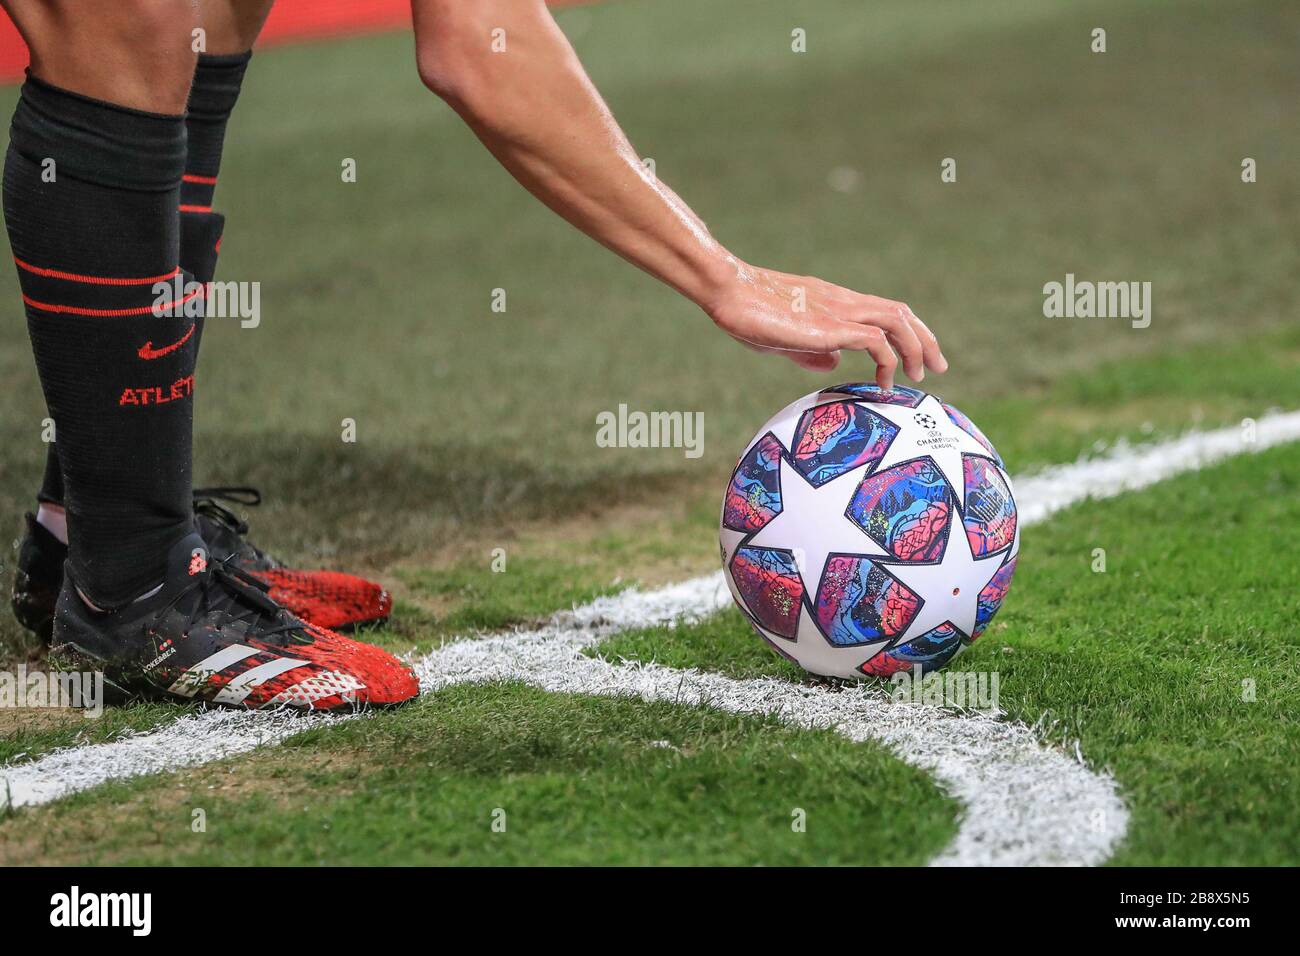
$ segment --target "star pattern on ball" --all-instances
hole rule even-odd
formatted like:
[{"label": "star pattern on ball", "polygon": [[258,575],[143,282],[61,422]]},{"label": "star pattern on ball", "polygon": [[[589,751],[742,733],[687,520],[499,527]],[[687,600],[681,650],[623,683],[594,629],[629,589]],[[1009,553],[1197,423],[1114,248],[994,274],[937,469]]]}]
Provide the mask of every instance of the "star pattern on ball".
[{"label": "star pattern on ball", "polygon": [[[960,506],[965,505],[965,483],[962,456],[968,454],[990,459],[989,451],[976,439],[951,421],[939,400],[932,395],[927,395],[915,409],[869,402],[871,411],[895,425],[900,431],[872,473],[880,473],[894,466],[927,455],[945,476]],[[945,426],[942,430],[924,427],[925,421],[933,421]]]},{"label": "star pattern on ball", "polygon": [[[745,543],[749,546],[793,551],[808,599],[814,601],[829,555],[842,553],[872,557],[888,555],[883,549],[847,517],[847,509],[864,475],[865,467],[856,468],[816,488],[783,456],[779,464],[783,510]],[[809,515],[835,515],[826,526],[810,536],[805,526]],[[798,548],[799,541],[816,543],[815,548]]]},{"label": "star pattern on ball", "polygon": [[975,557],[968,538],[959,523],[949,531],[944,553],[939,562],[931,564],[897,563],[881,563],[881,566],[921,599],[922,605],[904,633],[895,641],[895,645],[906,643],[946,623],[952,623],[967,640],[973,635],[978,611],[979,595],[998,571],[1007,556],[1006,549],[985,557]]}]

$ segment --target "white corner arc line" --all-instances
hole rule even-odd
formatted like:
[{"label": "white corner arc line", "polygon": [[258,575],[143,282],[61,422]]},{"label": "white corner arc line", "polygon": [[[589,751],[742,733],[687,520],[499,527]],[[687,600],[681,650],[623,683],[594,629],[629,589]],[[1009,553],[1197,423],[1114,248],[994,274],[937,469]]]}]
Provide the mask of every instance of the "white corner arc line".
[{"label": "white corner arc line", "polygon": [[[540,629],[448,644],[414,662],[424,689],[503,679],[520,680],[552,691],[674,700],[748,714],[768,714],[804,727],[833,727],[853,740],[879,739],[906,761],[929,771],[965,808],[956,838],[932,863],[1017,865],[1098,864],[1108,858],[1126,830],[1128,814],[1112,778],[1042,742],[1023,724],[922,706],[889,704],[880,691],[864,685],[837,692],[770,679],[738,680],[715,674],[587,657],[581,651],[621,631],[702,618],[731,604],[719,572],[647,592],[632,590],[564,612]],[[39,805],[114,780],[196,766],[282,741],[310,727],[356,717],[213,710],[185,716],[160,728],[107,743],[65,748],[32,761],[0,767],[0,799],[15,807]],[[1160,443],[1119,447],[1102,456],[1052,468],[1014,482],[1022,525],[1036,524],[1060,510],[1087,499],[1113,497],[1237,455],[1300,440],[1300,412],[1266,414],[1255,423],[1252,442],[1241,426],[1189,434]]]},{"label": "white corner arc line", "polygon": [[[467,682],[518,681],[552,692],[636,698],[710,707],[734,713],[772,717],[801,728],[832,729],[855,741],[874,740],[883,743],[904,761],[930,773],[940,786],[964,805],[957,834],[932,865],[1095,865],[1105,861],[1126,830],[1128,813],[1109,774],[1096,773],[1060,749],[1044,745],[1025,724],[975,713],[959,714],[928,706],[893,703],[880,689],[863,685],[835,690],[769,678],[741,680],[717,674],[630,662],[615,663],[582,655],[583,640],[576,632],[565,630],[546,635],[540,633],[456,642],[425,658],[417,665],[423,690]],[[732,601],[720,576],[708,580],[721,604]],[[604,627],[587,632],[598,642]]]}]

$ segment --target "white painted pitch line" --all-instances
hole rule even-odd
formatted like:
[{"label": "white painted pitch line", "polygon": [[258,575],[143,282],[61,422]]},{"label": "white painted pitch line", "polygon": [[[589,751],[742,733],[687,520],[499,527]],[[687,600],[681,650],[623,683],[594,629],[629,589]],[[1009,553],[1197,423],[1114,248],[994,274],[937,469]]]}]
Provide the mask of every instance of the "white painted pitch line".
[{"label": "white painted pitch line", "polygon": [[5,767],[0,782],[0,806],[24,807],[47,803],[111,781],[197,766],[279,742],[321,722],[334,723],[354,716],[317,715],[308,726],[300,716],[288,711],[258,712],[216,708],[183,716],[157,729],[142,733],[128,732],[112,742],[75,746],[54,751],[32,762]]},{"label": "white painted pitch line", "polygon": [[[649,592],[628,591],[561,614],[543,629],[450,644],[415,662],[425,688],[500,679],[522,680],[551,690],[677,700],[741,713],[770,714],[807,727],[833,726],[853,740],[880,739],[907,761],[931,771],[966,808],[956,840],[933,863],[1011,865],[1103,862],[1123,835],[1128,815],[1109,775],[1094,773],[1056,749],[1042,745],[1024,725],[926,707],[886,704],[880,691],[863,685],[837,692],[772,680],[740,681],[718,675],[588,658],[580,652],[620,631],[703,617],[731,604],[719,572]],[[187,716],[154,731],[103,744],[65,748],[28,763],[5,767],[0,792],[14,807],[38,805],[113,780],[195,766],[281,741],[309,726],[352,718],[212,710]],[[1253,443],[1241,427],[1191,433],[1166,442],[1117,448],[1104,456],[1052,468],[1015,482],[1021,524],[1032,524],[1084,499],[1112,497],[1236,455],[1300,439],[1300,412],[1268,414],[1257,421]]]},{"label": "white painted pitch line", "polygon": [[1300,411],[1268,413],[1255,421],[1253,440],[1248,440],[1245,425],[1209,431],[1193,431],[1176,438],[1156,443],[1137,445],[1120,444],[1103,455],[1069,464],[1053,466],[1027,477],[1013,480],[1020,523],[1034,524],[1065,508],[1084,500],[1110,498],[1129,491],[1145,488],[1185,472],[1196,471],[1240,454],[1258,452],[1275,446],[1300,440]]}]

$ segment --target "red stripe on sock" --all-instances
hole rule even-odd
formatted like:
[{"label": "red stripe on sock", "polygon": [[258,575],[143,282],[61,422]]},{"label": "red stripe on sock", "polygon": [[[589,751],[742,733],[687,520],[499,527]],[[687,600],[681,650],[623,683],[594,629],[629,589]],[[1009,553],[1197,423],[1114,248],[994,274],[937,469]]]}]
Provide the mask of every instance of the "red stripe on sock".
[{"label": "red stripe on sock", "polygon": [[148,315],[171,310],[205,294],[205,287],[201,287],[179,299],[161,305],[124,309],[96,309],[45,303],[35,300],[24,294],[22,297],[25,304],[33,308],[47,312],[97,317],[123,317],[139,315]]},{"label": "red stripe on sock", "polygon": [[182,204],[179,207],[179,211],[183,213],[209,213],[213,210],[211,206],[190,205]]},{"label": "red stripe on sock", "polygon": [[209,177],[186,173],[182,178],[182,182],[215,186],[218,181],[217,177]]},{"label": "red stripe on sock", "polygon": [[89,284],[114,286],[149,285],[175,278],[181,271],[179,266],[166,274],[152,277],[132,278],[101,277],[77,274],[54,269],[39,267],[27,263],[15,256],[14,261],[23,270],[39,276]]}]

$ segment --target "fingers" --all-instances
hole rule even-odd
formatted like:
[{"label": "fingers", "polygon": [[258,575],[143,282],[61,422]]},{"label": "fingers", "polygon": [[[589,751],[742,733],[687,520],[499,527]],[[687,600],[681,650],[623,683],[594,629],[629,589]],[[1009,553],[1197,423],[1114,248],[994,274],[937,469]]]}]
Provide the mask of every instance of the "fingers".
[{"label": "fingers", "polygon": [[926,367],[938,373],[946,371],[947,363],[941,352],[937,339],[927,326],[915,314],[907,304],[878,297],[855,294],[857,308],[843,318],[877,326],[883,329],[900,356],[905,373],[916,382],[923,381]]},{"label": "fingers", "polygon": [[938,373],[946,372],[948,368],[948,363],[942,352],[936,337],[926,325],[908,309],[909,322],[922,345],[925,366]]},{"label": "fingers", "polygon": [[785,353],[796,365],[807,370],[817,372],[828,372],[834,370],[839,364],[841,354],[837,351],[826,353],[794,352]]},{"label": "fingers", "polygon": [[900,357],[905,372],[915,383],[924,380],[925,369],[923,346],[909,318],[911,310],[905,305],[900,304],[896,310],[896,318],[886,330],[889,339]]},{"label": "fingers", "polygon": [[908,317],[909,309],[903,304],[871,297],[858,297],[862,300],[853,305],[841,305],[833,309],[838,319],[845,324],[857,324],[859,328],[876,330],[879,334],[863,340],[870,343],[867,349],[877,361],[878,367],[883,365],[878,353],[878,343],[890,351],[890,357],[896,367],[898,361],[892,356],[895,350],[908,377],[918,382],[924,378],[924,355],[922,343]]},{"label": "fingers", "polygon": [[898,359],[886,333],[881,328],[874,326],[856,325],[849,322],[841,322],[840,325],[844,343],[841,347],[867,352],[877,365],[876,382],[883,389],[892,388],[898,364]]},{"label": "fingers", "polygon": [[[801,367],[814,371],[830,371],[837,366],[841,349],[868,352],[877,366],[876,381],[881,387],[892,388],[899,365],[913,381],[923,381],[926,371],[945,372],[948,364],[933,333],[905,303],[864,294],[808,276],[793,276],[761,269],[754,271],[760,281],[738,285],[735,296],[707,309],[714,321],[730,335],[759,351],[780,352]],[[808,308],[791,309],[790,302],[804,300]]]}]

